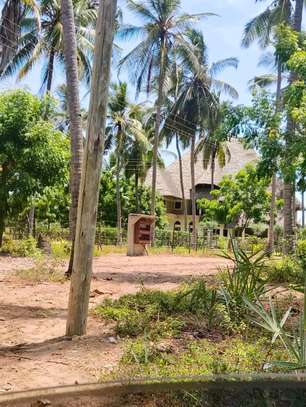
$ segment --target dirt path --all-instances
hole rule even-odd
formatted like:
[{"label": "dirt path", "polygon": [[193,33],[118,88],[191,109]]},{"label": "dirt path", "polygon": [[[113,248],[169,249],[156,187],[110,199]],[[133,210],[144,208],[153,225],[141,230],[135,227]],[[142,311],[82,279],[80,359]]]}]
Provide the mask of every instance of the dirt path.
[{"label": "dirt path", "polygon": [[[112,369],[119,361],[121,354],[121,346],[114,337],[110,326],[90,315],[88,325],[88,335],[82,338],[73,338],[68,340],[64,337],[69,283],[32,283],[18,280],[13,274],[15,270],[30,267],[33,263],[29,260],[0,257],[0,392],[10,391],[95,381],[102,370]],[[204,275],[208,276],[216,273],[217,267],[225,263],[223,259],[211,257],[190,257],[165,255],[137,258],[131,258],[121,255],[110,255],[94,259],[94,276],[92,284],[90,304],[92,307],[106,297],[115,298],[127,293],[134,293],[142,286],[149,288],[157,288],[165,290],[175,288],[184,281]]]}]

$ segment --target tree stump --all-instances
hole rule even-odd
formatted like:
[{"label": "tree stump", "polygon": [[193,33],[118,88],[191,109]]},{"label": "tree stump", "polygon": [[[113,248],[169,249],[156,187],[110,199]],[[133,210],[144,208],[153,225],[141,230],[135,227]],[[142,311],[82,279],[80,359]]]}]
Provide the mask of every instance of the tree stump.
[{"label": "tree stump", "polygon": [[38,241],[37,246],[44,254],[49,255],[51,254],[51,245],[48,239],[42,235],[40,234],[38,237]]}]

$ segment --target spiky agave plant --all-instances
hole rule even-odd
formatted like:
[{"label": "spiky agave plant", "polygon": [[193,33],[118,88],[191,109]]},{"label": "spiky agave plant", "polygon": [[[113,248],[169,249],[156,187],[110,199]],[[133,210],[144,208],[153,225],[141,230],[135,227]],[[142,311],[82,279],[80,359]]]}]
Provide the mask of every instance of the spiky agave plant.
[{"label": "spiky agave plant", "polygon": [[284,327],[285,323],[290,315],[291,311],[290,307],[284,314],[281,319],[278,319],[272,300],[269,297],[269,310],[266,310],[260,302],[255,303],[245,298],[244,300],[249,309],[256,317],[252,320],[255,324],[268,331],[272,334],[272,344],[275,344],[277,338],[279,338],[287,351],[290,360],[288,361],[281,360],[272,362],[266,365],[266,367],[277,367],[288,370],[306,370],[306,274],[304,269],[304,276],[305,280],[304,285],[304,301],[303,312],[300,318],[299,325],[299,329],[298,333],[289,333]]}]

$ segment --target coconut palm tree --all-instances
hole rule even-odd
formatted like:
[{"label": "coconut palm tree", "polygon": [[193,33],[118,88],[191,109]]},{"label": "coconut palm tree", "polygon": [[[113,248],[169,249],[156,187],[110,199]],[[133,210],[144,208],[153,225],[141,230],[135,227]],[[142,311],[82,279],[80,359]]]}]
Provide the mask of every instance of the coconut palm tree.
[{"label": "coconut palm tree", "polygon": [[[20,20],[20,33],[14,57],[8,62],[2,72],[2,77],[18,74],[18,79],[25,77],[39,61],[45,62],[42,73],[42,89],[51,90],[56,63],[64,64],[63,26],[61,20],[61,0],[41,0],[39,5],[40,21],[40,26],[37,25],[37,19],[32,16]],[[94,28],[96,20],[96,8],[87,0],[73,0],[77,45],[77,50],[79,77],[89,82],[91,75],[91,61],[93,53],[94,41]]]},{"label": "coconut palm tree", "polygon": [[167,73],[171,65],[172,55],[172,51],[179,45],[186,48],[190,53],[190,49],[183,36],[187,29],[204,16],[211,15],[211,13],[205,13],[189,15],[180,13],[181,0],[151,0],[147,2],[128,0],[128,9],[145,23],[141,27],[129,26],[122,27],[119,31],[120,36],[124,38],[129,38],[133,36],[142,37],[141,42],[129,53],[121,60],[120,66],[126,65],[136,84],[137,92],[141,92],[145,81],[147,90],[149,93],[151,78],[157,78],[157,92],[153,155],[152,184],[152,190],[151,213],[155,213],[156,184],[157,168],[157,161],[159,138],[161,123],[161,112],[165,97],[164,87],[167,79]]},{"label": "coconut palm tree", "polygon": [[[272,45],[273,37],[275,28],[282,22],[291,22],[292,7],[291,0],[273,0],[264,11],[247,23],[244,30],[242,41],[242,46],[248,48],[253,42],[257,41],[262,48],[266,48]],[[277,76],[273,75],[265,75],[254,79],[253,83],[259,86],[263,87],[271,85],[274,81],[276,84],[276,93],[275,114],[277,115],[281,109],[281,92],[283,67],[281,62],[275,54],[272,58],[273,62],[272,62],[270,57],[267,62],[267,58],[263,58],[264,65],[273,63],[277,71]],[[271,165],[272,176],[271,189],[271,197],[270,214],[268,240],[267,251],[271,253],[274,247],[274,232],[276,201],[276,179],[277,163],[273,162]]]},{"label": "coconut palm tree", "polygon": [[1,51],[0,60],[0,76],[9,62],[15,55],[17,49],[17,45],[21,34],[21,24],[24,18],[28,17],[28,15],[35,15],[37,27],[39,30],[39,17],[38,6],[35,0],[5,0],[3,5],[1,14],[0,33],[0,47]]},{"label": "coconut palm tree", "polygon": [[230,137],[230,129],[224,129],[222,125],[223,123],[226,110],[226,103],[222,104],[218,103],[218,106],[213,111],[209,112],[207,120],[206,131],[201,139],[200,139],[196,149],[196,155],[202,154],[203,165],[204,169],[207,169],[210,162],[211,178],[211,191],[213,191],[215,186],[215,180],[214,180],[216,160],[222,169],[231,158],[231,154],[227,142]]},{"label": "coconut palm tree", "polygon": [[138,148],[143,151],[147,148],[148,142],[146,138],[145,132],[141,122],[142,108],[140,104],[130,104],[128,98],[126,83],[112,84],[112,94],[109,103],[109,111],[108,124],[106,130],[107,143],[111,148],[113,145],[116,162],[116,192],[117,214],[117,240],[118,244],[122,244],[122,226],[121,222],[122,214],[121,202],[120,183],[120,178],[122,171],[128,160],[128,151],[134,147],[134,144],[138,144]]},{"label": "coconut palm tree", "polygon": [[177,56],[183,69],[183,77],[182,84],[179,89],[179,96],[166,120],[165,125],[180,133],[191,148],[190,159],[191,182],[192,186],[191,191],[193,232],[193,245],[195,245],[196,239],[196,215],[195,180],[196,136],[199,134],[202,139],[206,128],[208,116],[218,107],[218,99],[215,93],[225,93],[234,98],[238,96],[237,91],[228,83],[220,80],[216,77],[219,72],[228,67],[232,67],[237,68],[238,62],[236,58],[229,58],[210,64],[209,65],[207,48],[202,33],[196,30],[188,30],[186,36],[192,50],[192,54],[184,47],[178,47],[177,52]]},{"label": "coconut palm tree", "polygon": [[74,248],[77,214],[78,201],[82,167],[83,145],[83,139],[79,88],[78,67],[78,60],[77,43],[73,1],[71,0],[61,0],[61,16],[63,36],[65,68],[66,68],[66,77],[67,95],[69,118],[69,126],[71,141],[70,187],[71,195],[71,202],[69,218],[70,218],[70,236],[72,243],[69,266],[67,271],[67,275],[71,275],[73,267]]}]

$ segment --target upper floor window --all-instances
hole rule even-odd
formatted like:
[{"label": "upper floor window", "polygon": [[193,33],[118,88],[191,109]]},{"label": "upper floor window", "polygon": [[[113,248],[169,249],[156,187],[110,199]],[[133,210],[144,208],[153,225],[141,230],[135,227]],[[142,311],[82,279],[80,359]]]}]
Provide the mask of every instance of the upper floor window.
[{"label": "upper floor window", "polygon": [[181,209],[182,207],[182,202],[180,201],[175,201],[174,206],[175,209]]}]

